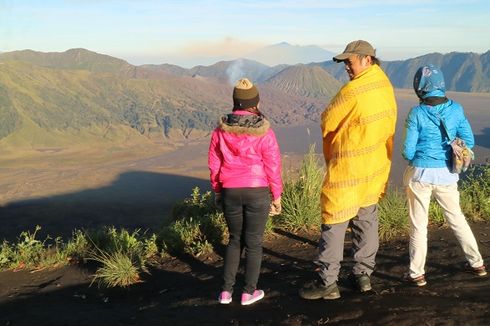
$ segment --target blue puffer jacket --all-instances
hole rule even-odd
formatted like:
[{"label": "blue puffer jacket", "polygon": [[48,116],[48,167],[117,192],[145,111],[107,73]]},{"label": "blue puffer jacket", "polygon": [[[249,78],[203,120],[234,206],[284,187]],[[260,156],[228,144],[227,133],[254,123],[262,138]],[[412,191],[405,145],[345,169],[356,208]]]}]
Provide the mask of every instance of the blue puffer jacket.
[{"label": "blue puffer jacket", "polygon": [[444,121],[451,140],[458,137],[465,141],[466,145],[471,149],[474,145],[474,136],[470,125],[464,114],[462,106],[459,103],[449,100],[445,103],[433,106],[422,104],[412,108],[406,120],[406,134],[402,154],[405,159],[409,161],[411,166],[426,168],[433,168],[449,166],[449,160],[451,156],[451,147],[448,143],[445,133],[439,119],[438,114]]}]

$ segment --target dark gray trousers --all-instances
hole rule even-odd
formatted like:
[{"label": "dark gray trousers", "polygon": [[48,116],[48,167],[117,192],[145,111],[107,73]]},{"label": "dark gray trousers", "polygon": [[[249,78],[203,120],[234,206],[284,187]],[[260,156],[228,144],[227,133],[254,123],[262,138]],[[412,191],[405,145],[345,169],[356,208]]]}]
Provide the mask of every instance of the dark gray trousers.
[{"label": "dark gray trousers", "polygon": [[241,257],[242,247],[245,251],[245,283],[242,292],[253,293],[256,288],[259,276],[262,259],[263,247],[262,249],[263,236],[270,208],[270,191],[268,187],[261,187],[259,188],[229,188],[223,189],[223,207],[224,215],[229,231],[229,242],[226,249],[223,278],[224,279],[223,290],[232,292]]},{"label": "dark gray trousers", "polygon": [[359,208],[358,215],[349,221],[337,224],[322,224],[321,231],[321,236],[318,247],[319,251],[318,257],[315,262],[319,267],[319,274],[325,285],[332,284],[338,280],[338,276],[343,258],[344,242],[346,230],[350,221],[352,229],[352,242],[354,255],[353,256],[355,263],[353,270],[354,275],[364,274],[371,275],[375,267],[375,259],[379,246],[378,227],[377,204],[366,207]]}]

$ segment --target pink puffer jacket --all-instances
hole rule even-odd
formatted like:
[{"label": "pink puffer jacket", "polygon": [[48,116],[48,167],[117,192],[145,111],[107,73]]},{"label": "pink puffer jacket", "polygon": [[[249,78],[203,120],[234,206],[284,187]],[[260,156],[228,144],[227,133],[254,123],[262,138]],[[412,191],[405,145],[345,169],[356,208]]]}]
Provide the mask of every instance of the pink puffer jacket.
[{"label": "pink puffer jacket", "polygon": [[[221,192],[221,188],[262,187],[269,187],[274,200],[280,198],[282,191],[281,160],[279,147],[274,133],[267,120],[255,117],[245,124],[237,123],[229,124],[225,116],[212,134],[208,155],[208,163],[212,188],[214,192]],[[234,111],[235,116],[253,115],[245,111]],[[253,124],[257,119],[261,120],[259,126]]]}]

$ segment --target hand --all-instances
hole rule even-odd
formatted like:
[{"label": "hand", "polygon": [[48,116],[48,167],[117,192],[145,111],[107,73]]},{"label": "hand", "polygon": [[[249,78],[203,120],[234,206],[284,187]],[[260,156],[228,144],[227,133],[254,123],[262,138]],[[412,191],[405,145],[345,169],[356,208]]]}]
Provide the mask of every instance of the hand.
[{"label": "hand", "polygon": [[219,209],[222,209],[222,200],[221,193],[214,193],[214,202],[215,206]]},{"label": "hand", "polygon": [[272,216],[278,215],[281,213],[282,209],[281,201],[281,197],[277,198],[278,199],[273,200],[270,206],[270,210],[269,215]]}]

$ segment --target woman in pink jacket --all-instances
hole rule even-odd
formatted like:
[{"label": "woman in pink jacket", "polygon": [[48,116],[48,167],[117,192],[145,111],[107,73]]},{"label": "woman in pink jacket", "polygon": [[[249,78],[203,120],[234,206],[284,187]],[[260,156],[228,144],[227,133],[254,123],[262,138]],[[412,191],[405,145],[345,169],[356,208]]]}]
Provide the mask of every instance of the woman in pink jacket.
[{"label": "woman in pink jacket", "polygon": [[215,194],[215,203],[222,207],[229,232],[229,242],[226,249],[223,278],[224,282],[219,298],[220,304],[229,304],[232,300],[232,294],[241,255],[241,249],[244,248],[246,253],[245,282],[241,299],[241,305],[249,305],[263,298],[265,292],[256,288],[261,267],[263,234],[269,213],[280,214],[282,188],[280,151],[275,135],[269,123],[259,110],[259,97],[258,90],[247,78],[238,80],[233,92],[234,111],[220,118],[219,125],[212,134],[208,156],[208,163],[212,188]]}]

